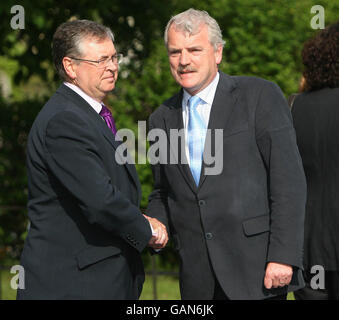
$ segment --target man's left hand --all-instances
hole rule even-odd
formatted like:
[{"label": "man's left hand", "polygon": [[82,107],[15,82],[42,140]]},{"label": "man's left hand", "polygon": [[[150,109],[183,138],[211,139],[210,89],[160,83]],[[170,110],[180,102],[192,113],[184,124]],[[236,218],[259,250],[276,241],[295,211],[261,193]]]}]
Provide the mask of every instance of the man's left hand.
[{"label": "man's left hand", "polygon": [[265,287],[268,289],[286,286],[290,283],[292,278],[293,272],[292,266],[284,264],[269,262],[266,268],[266,270],[264,282]]}]

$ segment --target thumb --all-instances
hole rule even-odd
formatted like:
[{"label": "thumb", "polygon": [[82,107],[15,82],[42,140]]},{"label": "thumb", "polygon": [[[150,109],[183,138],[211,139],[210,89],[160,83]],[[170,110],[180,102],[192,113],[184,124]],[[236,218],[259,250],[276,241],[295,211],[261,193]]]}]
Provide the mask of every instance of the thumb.
[{"label": "thumb", "polygon": [[273,281],[270,277],[266,275],[264,280],[264,284],[267,289],[271,289],[272,287]]}]

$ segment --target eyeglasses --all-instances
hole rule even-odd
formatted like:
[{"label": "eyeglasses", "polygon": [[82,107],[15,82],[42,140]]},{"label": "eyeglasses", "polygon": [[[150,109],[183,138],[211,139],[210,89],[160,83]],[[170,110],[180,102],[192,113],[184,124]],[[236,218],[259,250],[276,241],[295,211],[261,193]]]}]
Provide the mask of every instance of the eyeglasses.
[{"label": "eyeglasses", "polygon": [[96,64],[98,68],[103,68],[107,67],[110,61],[114,63],[115,64],[119,64],[121,63],[123,58],[123,54],[119,53],[113,55],[112,56],[107,58],[103,58],[99,60],[92,60],[70,57],[71,59],[81,61],[91,62]]}]

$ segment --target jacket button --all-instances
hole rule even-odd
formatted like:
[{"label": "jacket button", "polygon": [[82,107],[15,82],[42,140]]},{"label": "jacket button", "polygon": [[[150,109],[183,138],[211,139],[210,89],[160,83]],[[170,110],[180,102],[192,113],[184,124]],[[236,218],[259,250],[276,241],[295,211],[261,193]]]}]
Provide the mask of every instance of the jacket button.
[{"label": "jacket button", "polygon": [[199,206],[201,206],[205,205],[205,201],[203,200],[199,200],[198,204],[199,202]]},{"label": "jacket button", "polygon": [[209,240],[213,238],[213,237],[212,233],[206,233],[205,236],[207,240]]}]

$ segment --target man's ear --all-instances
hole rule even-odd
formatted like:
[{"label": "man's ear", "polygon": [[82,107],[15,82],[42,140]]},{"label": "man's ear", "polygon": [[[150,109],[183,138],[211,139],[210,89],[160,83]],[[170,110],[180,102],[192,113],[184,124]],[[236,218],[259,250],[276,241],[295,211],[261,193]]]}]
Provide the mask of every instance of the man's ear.
[{"label": "man's ear", "polygon": [[222,57],[223,47],[221,44],[215,52],[215,57],[217,66],[218,65],[221,63]]},{"label": "man's ear", "polygon": [[76,74],[74,68],[74,64],[72,63],[72,59],[68,57],[64,57],[62,61],[64,69],[68,77],[72,80],[74,80],[76,78]]}]

